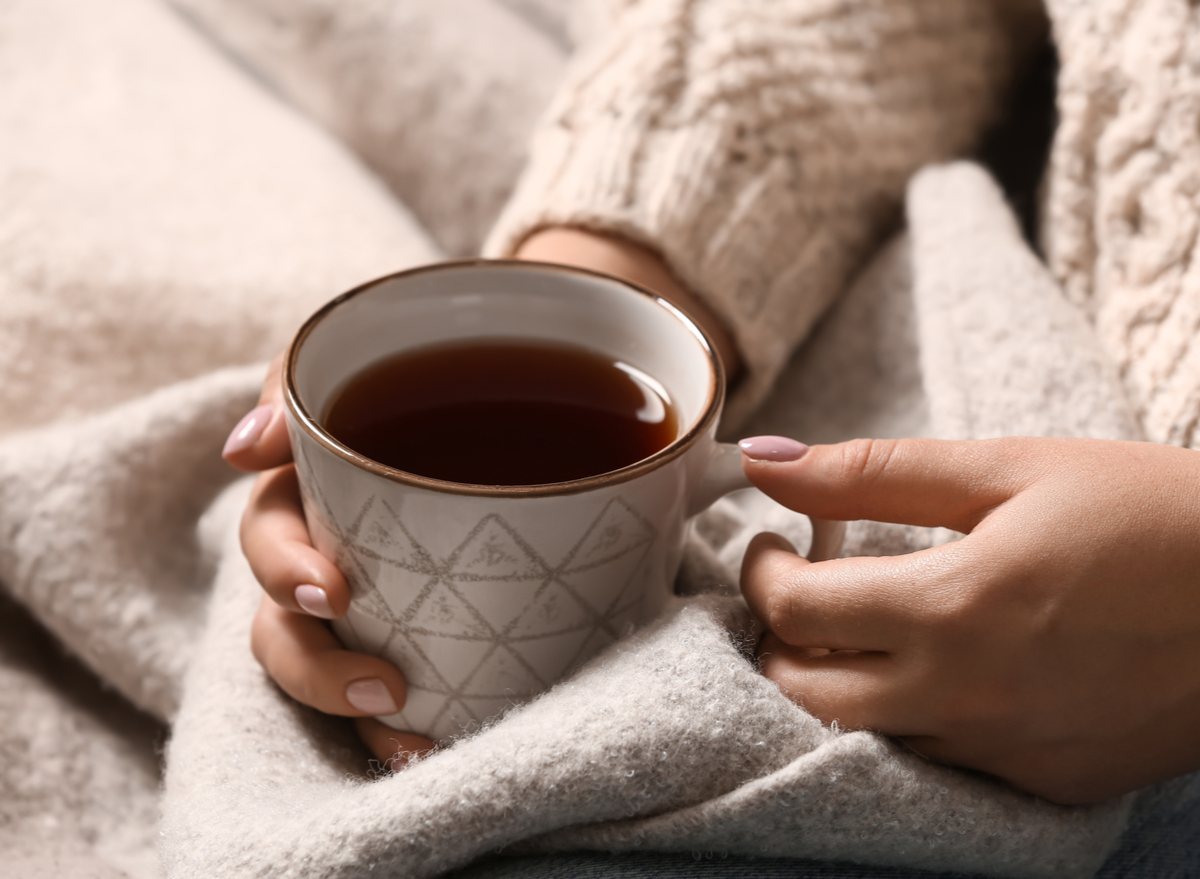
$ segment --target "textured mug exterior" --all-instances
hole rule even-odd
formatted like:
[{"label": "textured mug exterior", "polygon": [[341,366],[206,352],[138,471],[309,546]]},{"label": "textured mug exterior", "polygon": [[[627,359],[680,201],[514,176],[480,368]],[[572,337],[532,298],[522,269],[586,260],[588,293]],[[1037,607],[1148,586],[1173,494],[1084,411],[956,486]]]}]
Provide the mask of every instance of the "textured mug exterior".
[{"label": "textured mug exterior", "polygon": [[329,453],[301,431],[292,432],[306,515],[315,545],[345,573],[353,595],[350,612],[332,625],[347,647],[387,658],[403,669],[408,685],[408,700],[401,713],[382,719],[394,727],[444,739],[544,690],[625,633],[656,615],[668,601],[682,554],[689,489],[713,444],[711,430],[686,454],[636,479],[570,495],[513,498],[445,494],[382,480]]},{"label": "textured mug exterior", "polygon": [[[668,601],[681,558],[687,518],[699,497],[713,493],[704,478],[717,454],[715,431],[723,397],[720,366],[708,341],[689,319],[651,293],[597,273],[523,262],[475,260],[424,267],[374,281],[339,297],[309,319],[290,348],[284,376],[288,423],[309,530],[316,548],[339,566],[351,587],[351,611],[332,625],[347,647],[387,658],[403,670],[409,694],[402,712],[382,719],[394,727],[444,741],[550,686],[628,631],[656,615]],[[541,486],[475,486],[454,484],[393,470],[347,449],[325,431],[319,420],[337,386],[368,361],[417,344],[503,335],[505,321],[538,337],[596,348],[664,380],[681,412],[681,433],[666,449],[620,470],[572,482]]]}]

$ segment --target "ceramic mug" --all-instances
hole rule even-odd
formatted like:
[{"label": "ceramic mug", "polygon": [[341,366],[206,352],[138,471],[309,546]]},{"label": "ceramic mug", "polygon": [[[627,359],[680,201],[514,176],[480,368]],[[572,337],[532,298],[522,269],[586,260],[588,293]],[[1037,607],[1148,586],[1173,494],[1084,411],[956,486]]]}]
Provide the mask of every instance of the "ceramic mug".
[{"label": "ceramic mug", "polygon": [[[372,281],[333,300],[304,323],[288,351],[285,369],[286,411],[308,525],[315,546],[344,572],[352,592],[351,608],[333,627],[348,648],[385,657],[402,669],[409,687],[403,711],[381,719],[390,726],[444,740],[545,689],[628,631],[655,616],[669,600],[682,555],[687,519],[731,490],[747,487],[737,447],[716,443],[715,432],[723,402],[723,372],[709,340],[689,318],[663,299],[617,279],[578,269],[520,261],[469,260],[421,267]],[[489,338],[551,341],[594,350],[658,379],[676,410],[679,426],[675,440],[655,454],[617,470],[568,482],[527,486],[474,485],[446,482],[386,467],[341,444],[321,424],[330,403],[350,379],[389,355],[427,345]],[[841,524],[814,522],[813,558],[834,557],[841,549]]]}]

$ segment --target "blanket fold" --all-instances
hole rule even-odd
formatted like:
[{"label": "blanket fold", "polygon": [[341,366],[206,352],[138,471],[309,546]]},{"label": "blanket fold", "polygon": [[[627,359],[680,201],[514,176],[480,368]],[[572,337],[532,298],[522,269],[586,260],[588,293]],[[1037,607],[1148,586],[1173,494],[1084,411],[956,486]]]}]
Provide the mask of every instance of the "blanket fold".
[{"label": "blanket fold", "polygon": [[202,514],[235,473],[216,455],[231,425],[256,400],[264,369],[254,367],[221,371],[155,393],[79,423],[16,434],[0,444],[0,583],[103,679],[139,707],[164,720],[176,712],[183,673],[190,662],[213,573],[216,547],[206,546],[198,527]]}]

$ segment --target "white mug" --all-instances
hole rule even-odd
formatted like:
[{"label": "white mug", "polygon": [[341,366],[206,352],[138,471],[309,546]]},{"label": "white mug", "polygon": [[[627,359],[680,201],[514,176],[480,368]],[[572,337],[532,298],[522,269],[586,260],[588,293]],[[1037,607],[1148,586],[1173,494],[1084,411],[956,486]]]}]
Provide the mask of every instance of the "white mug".
[{"label": "white mug", "polygon": [[[289,349],[285,369],[286,409],[308,526],[316,548],[336,563],[352,587],[351,609],[333,628],[348,647],[394,661],[407,678],[409,696],[401,712],[381,719],[393,727],[445,740],[550,686],[629,630],[654,617],[667,603],[680,564],[687,519],[726,493],[747,486],[737,447],[716,443],[715,432],[724,399],[720,362],[703,332],[683,313],[653,294],[608,276],[577,269],[520,261],[467,260],[421,267],[372,281],[329,302],[303,325]],[[349,380],[382,359],[421,346],[478,339],[539,340],[591,349],[658,379],[678,414],[678,436],[664,449],[621,469],[568,482],[527,486],[474,485],[446,482],[386,467],[344,446],[321,425],[330,403]],[[813,559],[835,557],[841,549],[841,523],[814,522]]]}]

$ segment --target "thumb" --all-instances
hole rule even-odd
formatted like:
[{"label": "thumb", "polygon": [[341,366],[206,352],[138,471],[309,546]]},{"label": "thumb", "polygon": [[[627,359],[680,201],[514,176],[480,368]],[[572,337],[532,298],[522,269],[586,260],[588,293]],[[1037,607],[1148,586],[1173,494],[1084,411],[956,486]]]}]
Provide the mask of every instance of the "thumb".
[{"label": "thumb", "polygon": [[991,511],[1017,493],[1025,482],[1027,471],[1019,442],[1012,439],[961,442],[924,439],[877,440],[859,439],[837,444],[809,446],[781,437],[757,437],[741,441],[744,471],[752,483],[770,497],[789,508],[819,518],[841,520],[862,519],[930,527],[944,526],[967,534]]},{"label": "thumb", "polygon": [[293,460],[288,436],[282,396],[282,369],[284,354],[271,361],[263,386],[258,405],[234,427],[223,449],[223,457],[237,468],[248,471],[259,471],[280,466]]}]

